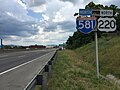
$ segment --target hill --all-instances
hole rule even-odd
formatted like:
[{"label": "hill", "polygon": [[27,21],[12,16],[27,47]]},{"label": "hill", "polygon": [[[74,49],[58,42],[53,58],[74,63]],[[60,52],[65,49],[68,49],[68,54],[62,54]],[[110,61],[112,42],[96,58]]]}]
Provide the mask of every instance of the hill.
[{"label": "hill", "polygon": [[[120,64],[120,37],[118,36],[114,37],[116,36],[106,36],[108,37],[103,37],[100,39],[99,40],[99,57],[100,73],[103,74],[105,76],[109,74],[115,75],[116,77],[120,78],[120,66],[119,68]],[[80,58],[85,61],[91,63],[95,68],[95,43],[93,42],[91,43],[86,45],[80,48],[75,50],[75,52],[80,54],[79,57]]]},{"label": "hill", "polygon": [[[53,68],[53,70],[51,78],[50,78],[48,86],[49,86],[49,90],[120,90],[114,84],[109,82],[102,78],[98,79],[96,77],[95,51],[95,42],[93,42],[75,50],[69,50],[59,51],[58,53],[58,57]],[[100,73],[105,76],[110,74],[116,76],[118,79],[120,76],[120,57],[119,59],[120,53],[120,37],[118,36],[106,36],[108,37],[103,37],[100,39],[99,40],[99,59],[100,69]]]}]

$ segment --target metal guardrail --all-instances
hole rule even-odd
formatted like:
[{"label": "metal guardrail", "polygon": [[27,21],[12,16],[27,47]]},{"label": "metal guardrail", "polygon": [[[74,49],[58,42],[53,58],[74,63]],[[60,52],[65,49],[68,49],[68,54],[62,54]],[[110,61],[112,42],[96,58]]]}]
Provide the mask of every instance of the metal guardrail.
[{"label": "metal guardrail", "polygon": [[24,89],[25,90],[35,90],[35,86],[37,85],[41,85],[42,90],[47,90],[47,79],[46,81],[47,77],[43,74],[46,73],[48,74],[48,78],[50,76],[51,72],[51,67],[53,64],[57,56],[57,49],[56,51],[52,57],[52,58],[49,59],[48,62],[47,61],[39,71],[33,78],[29,83]]}]

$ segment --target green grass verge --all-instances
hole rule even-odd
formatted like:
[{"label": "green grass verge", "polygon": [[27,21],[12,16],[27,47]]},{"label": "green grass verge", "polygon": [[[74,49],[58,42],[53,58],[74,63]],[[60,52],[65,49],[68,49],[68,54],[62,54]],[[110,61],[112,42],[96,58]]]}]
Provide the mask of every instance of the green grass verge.
[{"label": "green grass verge", "polygon": [[35,88],[35,90],[42,90],[41,86],[40,85],[36,85]]},{"label": "green grass verge", "polygon": [[[120,37],[116,36],[118,37],[107,37],[107,41],[106,38],[103,38],[99,40],[99,57],[100,73],[103,74],[105,76],[109,74],[111,74],[119,78],[120,78]],[[95,68],[95,43],[93,43],[95,42],[91,43],[87,45],[75,50],[76,53],[80,54],[79,57],[81,59],[92,64]]]},{"label": "green grass verge", "polygon": [[[92,52],[91,51],[92,49],[89,50],[88,46],[84,47],[81,48],[73,51],[74,50],[70,50],[60,51],[59,50],[57,60],[54,65],[52,69],[52,74],[48,82],[48,90],[117,90],[117,88],[107,81],[100,78],[99,81],[96,77],[95,67],[93,63],[94,63],[94,56]],[[91,47],[89,48],[93,48],[95,47],[90,45]],[[89,57],[85,56],[88,55]],[[91,57],[92,54],[92,59]],[[92,51],[94,52],[94,50]],[[81,51],[82,50],[84,51]],[[89,59],[91,60],[88,60]]]}]

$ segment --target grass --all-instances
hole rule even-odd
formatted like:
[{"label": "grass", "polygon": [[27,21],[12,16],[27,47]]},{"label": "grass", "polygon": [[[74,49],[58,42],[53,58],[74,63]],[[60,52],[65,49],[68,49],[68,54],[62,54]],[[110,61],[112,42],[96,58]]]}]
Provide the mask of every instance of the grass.
[{"label": "grass", "polygon": [[41,86],[40,85],[36,85],[35,88],[35,90],[42,90]]},{"label": "grass", "polygon": [[[59,51],[57,60],[54,65],[52,71],[52,75],[48,82],[48,86],[49,90],[120,90],[115,86],[107,81],[101,78],[98,80],[96,77],[96,73],[95,50],[95,42],[93,42],[75,50],[69,50]],[[109,74],[111,74],[118,78],[120,78],[120,37],[118,36],[114,37],[109,36],[99,39],[99,61],[100,73],[105,76]]]},{"label": "grass", "polygon": [[[94,48],[93,44],[89,44],[89,45],[83,47],[73,51],[74,50],[70,50],[60,51],[59,50],[57,60],[54,65],[52,71],[52,75],[48,82],[48,90],[117,90],[117,87],[116,87],[107,81],[100,78],[99,81],[96,77],[96,75],[94,63],[94,50],[91,48]],[[90,46],[92,47],[87,47]],[[93,52],[90,51],[92,50]]]},{"label": "grass", "polygon": [[[99,40],[99,57],[100,69],[100,73],[104,75],[105,76],[109,74],[115,75],[116,77],[120,78],[120,36],[119,38],[118,36],[113,38],[111,37],[103,38]],[[92,64],[95,68],[95,44],[94,42],[89,44],[85,46],[84,46],[81,48],[75,50],[76,53],[80,54],[79,57],[81,59]]]}]

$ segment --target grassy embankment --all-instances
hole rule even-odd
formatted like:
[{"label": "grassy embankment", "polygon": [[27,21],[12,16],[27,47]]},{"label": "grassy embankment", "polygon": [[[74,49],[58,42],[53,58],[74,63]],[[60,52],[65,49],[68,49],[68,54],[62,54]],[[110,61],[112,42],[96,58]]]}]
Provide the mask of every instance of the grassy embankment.
[{"label": "grassy embankment", "polygon": [[[93,42],[80,48],[75,50],[71,50],[59,51],[57,61],[56,61],[52,70],[52,75],[48,83],[48,90],[117,90],[117,88],[113,85],[108,82],[109,81],[103,80],[101,77],[99,80],[96,78],[95,65],[95,43]],[[105,76],[108,74],[112,74],[118,77],[120,77],[120,37],[117,37],[107,40],[104,38],[100,39],[99,42],[99,57],[100,69],[100,73]]]}]

